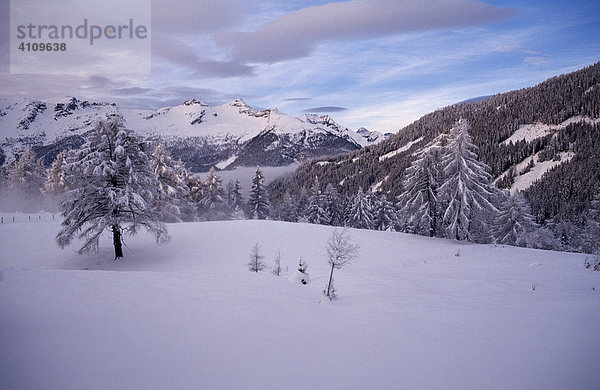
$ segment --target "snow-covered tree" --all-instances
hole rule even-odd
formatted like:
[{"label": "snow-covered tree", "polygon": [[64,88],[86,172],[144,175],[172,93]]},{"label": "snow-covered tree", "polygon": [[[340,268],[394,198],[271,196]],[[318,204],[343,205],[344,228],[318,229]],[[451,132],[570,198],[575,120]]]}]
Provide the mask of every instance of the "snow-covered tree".
[{"label": "snow-covered tree", "polygon": [[279,219],[283,221],[292,222],[298,222],[298,205],[295,197],[288,192],[286,192],[283,197],[282,201],[279,208]]},{"label": "snow-covered tree", "polygon": [[248,203],[248,215],[250,219],[266,219],[270,217],[271,209],[269,198],[264,183],[264,177],[260,168],[257,168],[255,175],[252,180],[252,185],[249,196]]},{"label": "snow-covered tree", "polygon": [[210,221],[223,220],[230,218],[231,210],[228,201],[226,192],[221,183],[221,179],[216,174],[214,168],[211,168],[208,173],[207,177],[204,184],[204,191],[198,203],[198,207],[203,219]]},{"label": "snow-covered tree", "polygon": [[398,223],[397,210],[393,203],[387,200],[387,196],[383,193],[382,195],[374,199],[375,203],[374,212],[374,229],[384,231],[394,231]]},{"label": "snow-covered tree", "polygon": [[334,269],[339,269],[353,260],[358,256],[358,246],[353,243],[348,231],[346,227],[342,230],[334,230],[331,237],[327,243],[328,262],[330,267],[329,281],[323,292],[330,300],[336,299],[336,293],[333,284],[333,275]]},{"label": "snow-covered tree", "polygon": [[327,211],[327,197],[321,192],[320,188],[320,184],[318,178],[315,178],[311,191],[305,215],[308,222],[315,224],[329,225],[331,221],[331,218]]},{"label": "snow-covered tree", "polygon": [[244,206],[244,202],[241,190],[242,189],[240,181],[237,179],[229,182],[227,186],[227,197],[229,206],[231,210],[243,210]]},{"label": "snow-covered tree", "polygon": [[584,246],[584,252],[600,254],[600,191],[595,194],[595,196],[591,202],[590,209],[587,211],[585,225],[583,236]]},{"label": "snow-covered tree", "polygon": [[330,224],[334,226],[342,226],[344,223],[344,207],[340,198],[339,194],[337,190],[333,184],[328,183],[325,189],[324,193],[326,200],[327,205],[326,210],[331,219]]},{"label": "snow-covered tree", "polygon": [[266,266],[263,261],[264,257],[261,253],[261,248],[257,242],[252,249],[250,255],[250,259],[247,265],[251,272],[258,272],[263,270]]},{"label": "snow-covered tree", "polygon": [[16,160],[7,166],[6,173],[8,198],[3,199],[8,204],[12,204],[12,209],[22,211],[31,211],[40,210],[43,206],[43,196],[42,192],[46,178],[46,171],[41,162],[37,159],[35,154],[31,148],[27,147]]},{"label": "snow-covered tree", "polygon": [[346,216],[346,226],[364,229],[373,229],[374,225],[374,220],[372,206],[370,201],[363,191],[362,187],[359,187],[358,192],[349,204],[348,210]]},{"label": "snow-covered tree", "polygon": [[48,200],[52,208],[58,207],[66,197],[67,188],[65,178],[64,166],[66,165],[66,153],[63,151],[59,153],[48,171],[46,180],[42,191]]},{"label": "snow-covered tree", "polygon": [[97,124],[87,143],[77,150],[70,153],[65,169],[65,177],[69,191],[62,205],[64,219],[62,223],[63,229],[57,234],[57,242],[62,249],[71,243],[74,238],[83,239],[83,246],[79,249],[80,253],[97,249],[101,235],[106,229],[112,232],[115,258],[123,257],[122,244],[123,233],[134,235],[140,228],[144,228],[155,236],[159,244],[168,242],[169,238],[165,225],[159,222],[159,215],[151,207],[154,200],[159,194],[159,184],[153,171],[143,143],[131,131],[124,128],[115,118],[109,122],[103,120]]},{"label": "snow-covered tree", "polygon": [[438,234],[439,217],[438,196],[438,189],[440,185],[440,160],[438,148],[431,147],[423,152],[411,165],[406,171],[403,185],[404,191],[401,195],[399,204],[400,208],[399,215],[402,220],[402,224],[408,232],[425,235],[432,237]]},{"label": "snow-covered tree", "polygon": [[443,220],[447,237],[459,240],[485,241],[489,226],[492,221],[497,209],[492,202],[496,198],[497,194],[491,184],[491,176],[488,172],[489,167],[482,162],[478,161],[477,148],[473,143],[468,133],[470,127],[466,121],[461,119],[451,131],[448,144],[442,158],[444,182],[439,189],[439,195],[447,206],[443,215]]},{"label": "snow-covered tree", "polygon": [[500,206],[493,223],[493,236],[496,243],[500,244],[526,246],[529,233],[537,228],[531,213],[531,208],[524,196],[520,192],[511,196],[507,196]]},{"label": "snow-covered tree", "polygon": [[185,167],[172,159],[161,144],[158,144],[152,154],[151,165],[159,183],[160,191],[159,195],[154,199],[153,208],[160,213],[161,221],[168,222],[179,222],[183,220],[193,220],[193,209],[187,199],[190,193],[190,190],[186,182],[187,171],[185,173]]}]

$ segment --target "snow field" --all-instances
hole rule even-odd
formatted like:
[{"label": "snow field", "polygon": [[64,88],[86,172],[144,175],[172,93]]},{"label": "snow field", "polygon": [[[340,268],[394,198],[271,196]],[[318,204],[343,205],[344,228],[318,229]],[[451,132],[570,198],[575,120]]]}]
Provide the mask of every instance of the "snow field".
[{"label": "snow field", "polygon": [[[0,225],[0,378],[0,389],[105,389],[109,388],[214,389],[548,389],[595,389],[600,381],[600,374],[593,364],[600,356],[600,336],[596,330],[600,314],[600,274],[583,268],[585,255],[476,244],[386,232],[351,230],[351,236],[360,247],[358,260],[333,273],[339,299],[330,303],[321,293],[329,275],[325,247],[333,228],[325,226],[266,221],[238,221],[168,224],[172,240],[168,246],[156,246],[152,237],[144,233],[126,240],[125,258],[114,262],[110,236],[104,237],[98,254],[77,256],[76,245],[61,251],[54,242],[60,219]],[[246,267],[251,249],[258,242],[268,268],[272,267],[277,251],[281,251],[284,274],[278,278],[268,272],[250,273]],[[301,256],[307,263],[311,282],[305,286],[288,280]]]}]

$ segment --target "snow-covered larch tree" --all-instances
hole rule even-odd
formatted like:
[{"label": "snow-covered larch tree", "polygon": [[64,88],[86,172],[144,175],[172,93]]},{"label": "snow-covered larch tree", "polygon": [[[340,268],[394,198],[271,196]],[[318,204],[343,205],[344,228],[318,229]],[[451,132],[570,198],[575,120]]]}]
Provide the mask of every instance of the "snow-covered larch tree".
[{"label": "snow-covered larch tree", "polygon": [[507,196],[500,206],[493,223],[493,234],[495,242],[499,244],[525,246],[527,246],[528,234],[537,228],[533,217],[531,213],[531,208],[524,196],[520,192],[511,196]]},{"label": "snow-covered larch tree", "polygon": [[331,237],[327,243],[328,262],[330,267],[330,273],[328,283],[323,292],[331,301],[337,297],[333,283],[334,282],[333,275],[334,269],[339,269],[353,260],[358,257],[358,246],[352,242],[348,229],[346,228],[340,230],[338,229],[334,230]]},{"label": "snow-covered larch tree", "polygon": [[173,160],[165,150],[163,146],[160,144],[156,146],[151,159],[152,168],[158,180],[160,188],[160,194],[154,199],[153,208],[159,212],[161,220],[165,222],[178,222],[192,219],[192,207],[188,203],[187,198],[190,194],[190,190],[186,183],[184,171],[185,169],[180,163]]},{"label": "snow-covered larch tree", "polygon": [[350,202],[346,217],[346,225],[350,227],[365,229],[373,229],[374,225],[374,221],[372,205],[369,199],[363,191],[362,187],[359,187],[358,192]]},{"label": "snow-covered larch tree", "polygon": [[56,157],[49,170],[47,176],[42,192],[49,201],[53,209],[59,206],[65,198],[67,189],[65,178],[64,166],[66,165],[66,151],[61,151]]},{"label": "snow-covered larch tree", "polygon": [[212,221],[229,219],[231,212],[225,189],[222,185],[221,180],[218,176],[213,167],[209,171],[204,184],[204,191],[198,203],[198,207],[201,215],[204,220]]},{"label": "snow-covered larch tree", "polygon": [[401,194],[399,204],[400,208],[399,215],[402,220],[402,224],[409,232],[433,237],[437,235],[438,231],[439,219],[438,202],[437,198],[440,178],[439,150],[433,147],[429,147],[417,157],[406,171],[403,183],[404,192]]},{"label": "snow-covered larch tree", "polygon": [[252,185],[249,196],[248,203],[248,215],[250,219],[266,219],[270,217],[271,211],[270,203],[264,181],[264,177],[260,168],[257,168],[255,175],[252,180]]},{"label": "snow-covered larch tree", "polygon": [[591,253],[595,253],[600,255],[600,191],[597,191],[592,201],[589,209],[586,215],[586,219],[584,231],[583,233],[584,251]]},{"label": "snow-covered larch tree", "polygon": [[106,230],[112,231],[115,259],[123,257],[122,244],[122,233],[135,234],[142,227],[153,234],[160,245],[169,241],[169,237],[165,225],[159,222],[159,215],[150,206],[159,193],[159,184],[153,171],[143,143],[129,130],[125,129],[116,118],[110,121],[100,121],[96,126],[87,143],[77,150],[70,153],[65,169],[65,177],[69,191],[62,205],[64,219],[62,223],[63,229],[57,234],[57,242],[62,249],[71,243],[74,238],[83,239],[83,246],[79,249],[80,253],[92,250],[97,250],[101,234]]},{"label": "snow-covered larch tree", "polygon": [[11,206],[13,210],[26,211],[31,211],[40,210],[43,206],[43,187],[46,180],[46,170],[36,156],[34,152],[30,147],[26,147],[19,157],[6,167],[8,197],[2,200]]},{"label": "snow-covered larch tree", "polygon": [[497,210],[496,206],[492,203],[497,196],[495,189],[491,186],[491,176],[488,172],[489,167],[478,160],[476,148],[468,132],[470,128],[466,120],[461,119],[450,132],[449,141],[442,158],[444,182],[439,189],[439,195],[447,206],[443,218],[447,237],[459,240],[485,241],[485,236]]}]

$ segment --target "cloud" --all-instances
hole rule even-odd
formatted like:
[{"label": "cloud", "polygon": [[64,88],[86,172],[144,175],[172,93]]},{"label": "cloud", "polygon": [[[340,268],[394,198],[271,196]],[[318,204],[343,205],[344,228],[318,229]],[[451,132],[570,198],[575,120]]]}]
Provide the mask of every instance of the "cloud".
[{"label": "cloud", "polygon": [[147,93],[152,91],[152,89],[139,87],[129,87],[125,88],[121,88],[115,89],[111,92],[119,96],[132,96],[143,95]]},{"label": "cloud", "polygon": [[218,31],[239,22],[242,17],[243,6],[245,2],[244,0],[180,0],[176,1],[166,0],[152,0],[152,28],[160,33],[166,33],[170,35],[193,33],[204,33]]},{"label": "cloud", "polygon": [[315,107],[304,110],[305,113],[327,113],[338,112],[347,111],[348,109],[343,107],[331,106],[323,106],[319,107]]},{"label": "cloud", "polygon": [[290,98],[282,99],[283,102],[287,102],[302,101],[306,101],[313,100],[313,98],[307,97],[293,97],[295,98]]},{"label": "cloud", "polygon": [[498,7],[473,0],[353,0],[305,8],[281,16],[251,32],[228,32],[217,34],[215,38],[218,44],[231,49],[234,59],[248,63],[273,63],[308,56],[316,45],[325,41],[338,40],[367,39],[411,32],[472,26],[502,20],[514,15],[516,11]]},{"label": "cloud", "polygon": [[192,72],[190,77],[199,78],[207,78],[211,77],[224,78],[246,76],[250,76],[254,75],[254,66],[248,65],[234,61],[222,61],[201,57],[196,54],[197,49],[182,43],[175,39],[164,36],[160,36],[152,41],[152,47],[153,52],[157,57],[188,69]]}]

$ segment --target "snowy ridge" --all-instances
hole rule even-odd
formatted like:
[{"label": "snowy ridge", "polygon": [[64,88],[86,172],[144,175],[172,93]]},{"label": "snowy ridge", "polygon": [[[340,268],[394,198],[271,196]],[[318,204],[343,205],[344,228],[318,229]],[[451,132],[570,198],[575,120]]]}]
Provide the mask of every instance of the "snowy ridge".
[{"label": "snowy ridge", "polygon": [[0,103],[0,156],[5,155],[5,160],[10,160],[27,146],[34,147],[39,154],[43,154],[46,164],[50,163],[60,150],[79,146],[98,120],[118,116],[123,118],[127,127],[154,141],[163,143],[175,158],[181,158],[193,170],[203,171],[217,164],[222,169],[245,165],[281,166],[322,155],[333,155],[358,149],[371,143],[366,137],[338,124],[330,116],[306,115],[291,117],[274,108],[266,110],[255,110],[240,99],[218,106],[212,106],[195,99],[174,107],[165,107],[155,111],[120,108],[113,104],[81,101],[71,97],[54,103],[22,99],[16,103],[3,98]]}]

